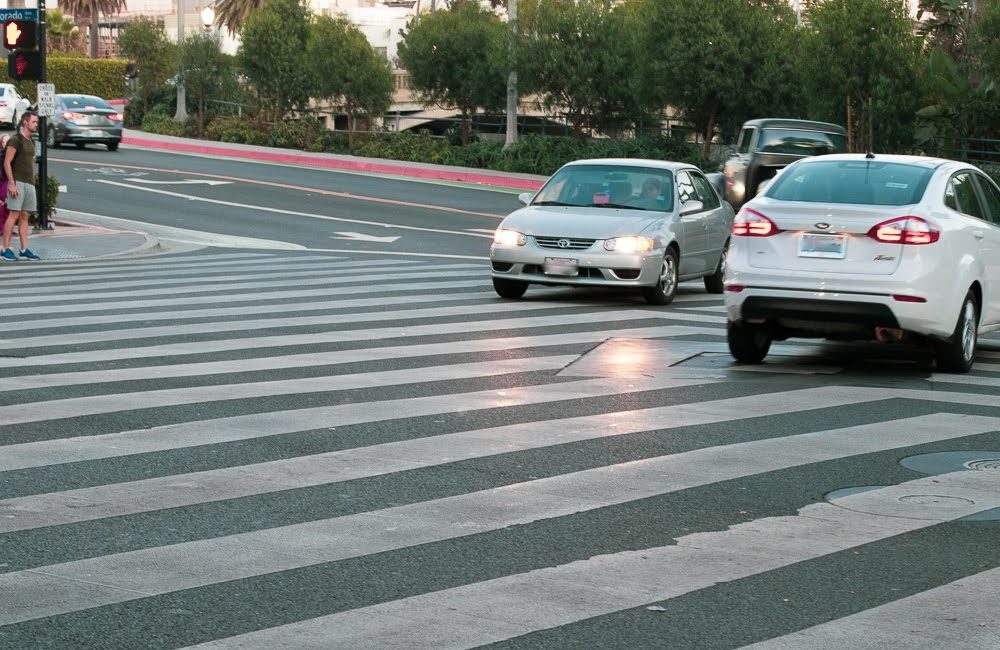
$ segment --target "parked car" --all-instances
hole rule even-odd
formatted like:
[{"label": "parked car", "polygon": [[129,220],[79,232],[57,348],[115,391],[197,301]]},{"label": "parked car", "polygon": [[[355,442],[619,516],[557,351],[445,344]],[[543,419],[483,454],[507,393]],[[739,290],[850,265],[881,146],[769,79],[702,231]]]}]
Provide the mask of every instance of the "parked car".
[{"label": "parked car", "polygon": [[751,120],[742,126],[734,155],[724,163],[722,170],[725,185],[724,197],[736,210],[756,195],[762,183],[775,176],[780,169],[797,160],[811,156],[846,152],[846,130],[839,125],[814,121],[772,118]]},{"label": "parked car", "polygon": [[0,126],[7,128],[15,128],[20,115],[30,106],[29,100],[21,96],[13,84],[5,83],[0,83]]},{"label": "parked car", "polygon": [[747,203],[736,216],[725,281],[728,345],[736,360],[757,364],[766,356],[772,341],[795,337],[820,337],[849,340],[910,341],[932,345],[939,370],[962,373],[972,367],[978,334],[1000,328],[1000,187],[977,168],[962,162],[912,156],[849,154],[805,159],[788,166],[761,195]]},{"label": "parked car", "polygon": [[734,216],[732,208],[722,200],[699,169],[688,164],[642,159],[594,159],[571,162],[558,170],[533,197],[529,192],[519,197],[527,205],[506,217],[496,231],[490,253],[494,288],[502,298],[521,298],[530,284],[609,287],[619,289],[638,288],[649,304],[663,305],[673,301],[679,281],[703,278],[707,291],[721,294],[728,239]]},{"label": "parked car", "polygon": [[71,143],[81,148],[90,143],[105,144],[110,151],[117,150],[121,141],[124,116],[104,99],[92,95],[56,94],[54,113],[49,119],[46,131],[47,146],[55,148],[65,143]]}]

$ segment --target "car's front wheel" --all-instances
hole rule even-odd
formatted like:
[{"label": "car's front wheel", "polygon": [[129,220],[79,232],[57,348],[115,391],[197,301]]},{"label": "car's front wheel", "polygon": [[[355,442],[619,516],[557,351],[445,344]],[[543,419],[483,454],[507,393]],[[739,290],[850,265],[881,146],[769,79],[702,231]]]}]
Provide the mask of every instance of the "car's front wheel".
[{"label": "car's front wheel", "polygon": [[724,290],[724,277],[729,243],[727,241],[722,250],[718,264],[712,275],[705,276],[704,280],[704,284],[707,292],[715,294],[721,294]]},{"label": "car's front wheel", "polygon": [[943,372],[956,373],[967,373],[972,367],[977,341],[978,319],[978,306],[974,294],[970,291],[966,296],[961,307],[954,332],[949,339],[935,343],[935,353],[938,369]]},{"label": "car's front wheel", "polygon": [[678,254],[673,248],[668,248],[662,261],[659,276],[656,284],[642,289],[643,297],[647,303],[655,305],[666,305],[673,301],[676,294],[678,282]]},{"label": "car's front wheel", "polygon": [[493,285],[496,292],[500,297],[507,299],[519,299],[524,295],[528,287],[528,283],[523,281],[505,279],[497,278],[493,278]]},{"label": "car's front wheel", "polygon": [[727,338],[728,346],[732,355],[736,360],[744,363],[757,364],[763,361],[769,350],[772,338],[763,325],[728,322],[727,327]]}]

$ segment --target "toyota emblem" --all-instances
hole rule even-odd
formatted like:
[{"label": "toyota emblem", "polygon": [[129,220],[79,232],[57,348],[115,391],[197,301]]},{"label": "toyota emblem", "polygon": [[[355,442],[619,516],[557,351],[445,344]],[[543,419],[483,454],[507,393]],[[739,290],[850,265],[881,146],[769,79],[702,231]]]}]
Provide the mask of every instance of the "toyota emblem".
[{"label": "toyota emblem", "polygon": [[570,244],[570,240],[564,238],[558,240],[557,244],[559,248],[568,248]]}]

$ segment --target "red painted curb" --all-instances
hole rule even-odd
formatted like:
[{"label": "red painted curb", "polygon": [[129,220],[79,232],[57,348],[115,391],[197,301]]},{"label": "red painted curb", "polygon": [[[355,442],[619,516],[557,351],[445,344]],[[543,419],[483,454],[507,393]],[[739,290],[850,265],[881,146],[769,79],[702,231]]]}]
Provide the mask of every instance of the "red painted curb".
[{"label": "red painted curb", "polygon": [[122,143],[157,149],[238,158],[244,158],[289,164],[311,166],[324,168],[400,175],[440,180],[447,180],[535,191],[540,188],[544,182],[530,179],[494,175],[475,170],[459,170],[417,167],[330,158],[313,157],[300,154],[262,151],[242,151],[202,144],[153,140],[147,140],[130,136],[123,136]]}]

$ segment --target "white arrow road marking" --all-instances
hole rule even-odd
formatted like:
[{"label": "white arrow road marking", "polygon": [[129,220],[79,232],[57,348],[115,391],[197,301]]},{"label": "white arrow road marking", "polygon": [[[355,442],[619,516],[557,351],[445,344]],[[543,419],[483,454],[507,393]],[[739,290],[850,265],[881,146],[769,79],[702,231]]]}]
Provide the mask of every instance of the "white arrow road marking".
[{"label": "white arrow road marking", "polygon": [[128,178],[127,180],[134,182],[146,184],[169,185],[190,185],[197,184],[215,186],[217,185],[232,184],[232,181],[211,180],[203,179],[187,179],[170,181],[166,180],[155,180],[139,178]]},{"label": "white arrow road marking", "polygon": [[391,243],[399,239],[401,236],[385,236],[385,237],[353,232],[336,232],[336,236],[332,236],[333,239],[343,239],[359,241],[385,243]]}]

